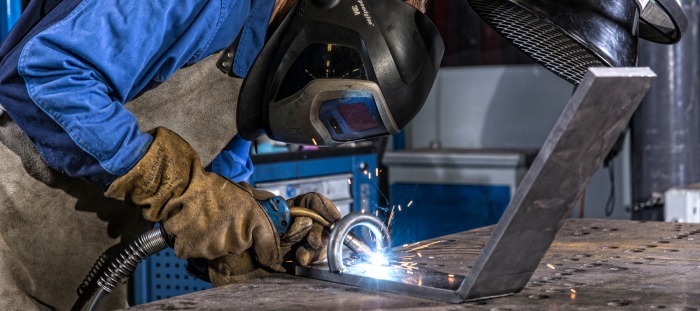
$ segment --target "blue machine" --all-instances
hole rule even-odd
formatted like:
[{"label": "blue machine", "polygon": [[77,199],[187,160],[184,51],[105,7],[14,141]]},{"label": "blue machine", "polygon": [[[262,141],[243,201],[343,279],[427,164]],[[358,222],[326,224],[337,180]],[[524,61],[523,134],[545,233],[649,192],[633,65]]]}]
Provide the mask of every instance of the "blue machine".
[{"label": "blue machine", "polygon": [[[286,198],[311,191],[319,192],[334,200],[342,211],[374,213],[379,194],[376,182],[377,155],[372,153],[337,155],[326,155],[314,159],[317,152],[306,152],[275,155],[254,156],[255,170],[248,182],[257,188],[271,191]],[[141,304],[211,288],[210,284],[189,276],[185,270],[187,262],[176,258],[172,249],[167,249],[145,259],[137,268],[132,278],[134,304]],[[289,159],[290,155],[296,159]]]},{"label": "blue machine", "polygon": [[20,17],[22,10],[22,2],[19,0],[0,0],[0,17],[0,42],[4,40],[12,27]]},{"label": "blue machine", "polygon": [[255,170],[248,182],[257,188],[270,191],[278,195],[289,198],[307,192],[318,192],[333,200],[338,205],[342,215],[351,212],[358,212],[375,213],[379,194],[376,175],[377,163],[376,154],[371,153],[367,154],[360,154],[317,158],[294,161],[274,161],[255,165]]},{"label": "blue machine", "polygon": [[389,168],[389,177],[391,206],[395,206],[391,229],[392,241],[394,245],[406,244],[494,224],[500,219],[535,153],[529,150],[488,150],[429,149],[394,152],[386,152],[383,161]]}]

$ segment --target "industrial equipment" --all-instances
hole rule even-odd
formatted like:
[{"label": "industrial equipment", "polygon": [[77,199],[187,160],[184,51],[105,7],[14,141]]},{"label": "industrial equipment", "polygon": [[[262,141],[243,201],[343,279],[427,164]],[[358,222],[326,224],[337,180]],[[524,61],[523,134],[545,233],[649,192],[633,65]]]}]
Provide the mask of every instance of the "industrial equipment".
[{"label": "industrial equipment", "polygon": [[674,187],[668,190],[664,193],[663,202],[665,221],[669,222],[692,223],[700,223],[700,184],[693,184],[688,186],[678,187]]}]

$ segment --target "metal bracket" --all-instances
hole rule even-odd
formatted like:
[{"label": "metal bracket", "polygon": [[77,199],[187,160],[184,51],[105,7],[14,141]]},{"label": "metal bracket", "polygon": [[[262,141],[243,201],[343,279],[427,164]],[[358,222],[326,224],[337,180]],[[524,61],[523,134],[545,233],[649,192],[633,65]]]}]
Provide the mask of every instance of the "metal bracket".
[{"label": "metal bracket", "polygon": [[524,288],[552,243],[556,235],[592,177],[601,165],[605,157],[626,126],[648,90],[656,75],[648,68],[591,68],[569,101],[486,244],[466,277],[435,272],[421,271],[412,277],[395,277],[391,270],[380,273],[367,273],[367,268],[355,267],[342,274],[331,273],[326,266],[296,267],[296,275],[407,295],[454,303],[514,294]]}]

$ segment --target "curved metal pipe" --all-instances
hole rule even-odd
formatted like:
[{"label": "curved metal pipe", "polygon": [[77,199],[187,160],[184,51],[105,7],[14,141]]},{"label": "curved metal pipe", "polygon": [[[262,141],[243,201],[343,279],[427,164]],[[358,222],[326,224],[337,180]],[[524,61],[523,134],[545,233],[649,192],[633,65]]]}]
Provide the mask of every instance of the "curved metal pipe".
[{"label": "curved metal pipe", "polygon": [[342,248],[346,237],[351,230],[358,226],[365,226],[376,236],[376,251],[382,253],[391,247],[391,239],[387,228],[383,222],[378,218],[374,216],[366,214],[354,213],[346,216],[337,223],[332,231],[329,239],[328,256],[329,271],[337,273],[342,273],[347,269],[343,263],[342,252]]}]

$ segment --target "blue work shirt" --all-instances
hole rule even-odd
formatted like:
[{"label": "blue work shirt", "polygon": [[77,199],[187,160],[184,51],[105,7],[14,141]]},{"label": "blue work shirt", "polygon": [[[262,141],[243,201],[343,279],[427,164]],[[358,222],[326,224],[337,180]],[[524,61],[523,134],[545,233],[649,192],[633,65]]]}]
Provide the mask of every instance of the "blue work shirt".
[{"label": "blue work shirt", "polygon": [[[153,137],[140,131],[136,117],[122,106],[144,90],[147,85],[163,82],[183,66],[195,63],[229,46],[240,32],[240,39],[233,71],[244,78],[263,45],[274,0],[160,0],[138,1],[116,0],[45,0],[31,2],[0,48],[0,104],[29,137],[49,166],[70,176],[84,178],[106,185],[127,172],[141,159],[150,145]],[[250,143],[237,136],[211,164],[215,171],[236,181],[245,179],[253,172],[248,152]]]}]

